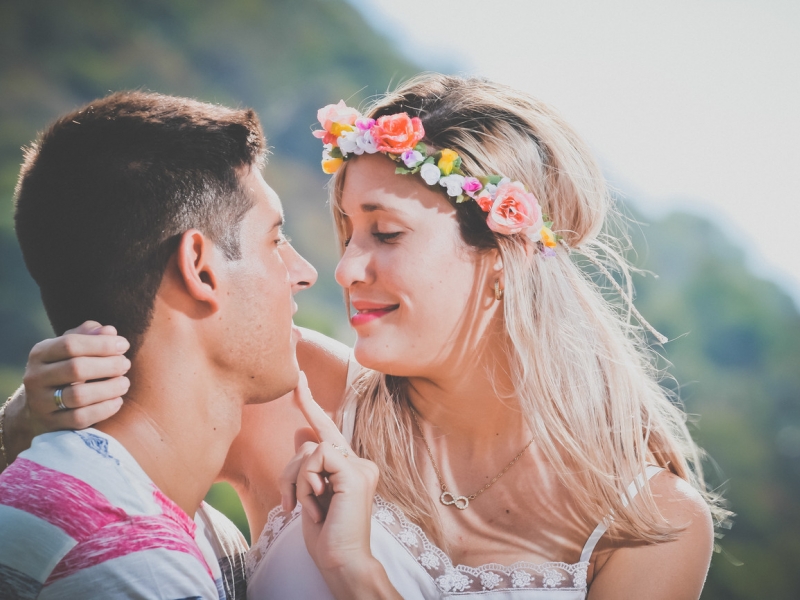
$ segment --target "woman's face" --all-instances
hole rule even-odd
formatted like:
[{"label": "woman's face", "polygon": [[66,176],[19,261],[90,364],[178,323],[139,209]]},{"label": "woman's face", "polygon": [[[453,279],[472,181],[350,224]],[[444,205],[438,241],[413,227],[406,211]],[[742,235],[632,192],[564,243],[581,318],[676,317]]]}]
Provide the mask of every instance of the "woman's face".
[{"label": "woman's face", "polygon": [[460,237],[455,208],[446,200],[439,189],[427,186],[417,175],[395,175],[395,163],[381,155],[364,155],[348,163],[341,202],[345,218],[347,246],[336,270],[336,281],[349,292],[352,309],[351,323],[358,334],[354,355],[362,365],[390,374],[404,376],[434,376],[471,358],[499,306],[493,295],[494,280],[498,278],[500,265],[497,251],[479,253],[465,244]]}]

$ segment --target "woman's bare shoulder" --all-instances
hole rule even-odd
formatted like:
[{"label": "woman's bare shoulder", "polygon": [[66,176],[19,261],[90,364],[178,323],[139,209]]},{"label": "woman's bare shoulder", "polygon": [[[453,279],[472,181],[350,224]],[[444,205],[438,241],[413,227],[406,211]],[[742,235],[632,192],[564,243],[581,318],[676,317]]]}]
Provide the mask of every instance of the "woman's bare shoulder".
[{"label": "woman's bare shoulder", "polygon": [[656,505],[664,519],[678,530],[674,540],[655,544],[617,542],[609,545],[603,553],[606,559],[597,568],[590,589],[589,600],[648,598],[655,600],[699,598],[707,573],[713,550],[713,523],[709,507],[700,493],[686,481],[669,472],[664,471],[653,477],[650,484]]},{"label": "woman's bare shoulder", "polygon": [[297,346],[297,355],[300,368],[306,373],[312,394],[319,405],[325,410],[331,413],[337,412],[341,404],[346,386],[348,367],[351,353],[351,349],[346,345],[323,334],[313,330],[301,328],[302,337]]}]

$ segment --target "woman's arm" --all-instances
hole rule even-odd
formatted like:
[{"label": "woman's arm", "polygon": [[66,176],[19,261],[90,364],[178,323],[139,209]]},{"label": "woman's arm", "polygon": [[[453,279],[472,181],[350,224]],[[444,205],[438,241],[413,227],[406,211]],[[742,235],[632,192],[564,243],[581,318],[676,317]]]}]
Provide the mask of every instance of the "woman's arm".
[{"label": "woman's arm", "polygon": [[[131,363],[123,354],[130,347],[126,339],[118,336],[114,328],[89,321],[59,337],[42,341],[35,345],[31,351],[23,379],[24,385],[18,389],[6,407],[3,431],[3,440],[8,462],[12,462],[17,455],[29,447],[33,438],[42,433],[64,429],[82,429],[109,417],[118,411],[122,403],[122,395],[127,392],[129,382],[125,375]],[[62,401],[68,410],[58,410],[53,393],[63,386]],[[5,468],[5,462],[0,456],[0,467]]]},{"label": "woman's arm", "polygon": [[283,487],[286,493],[282,503],[285,509],[291,509],[297,501],[303,506],[302,526],[304,538],[308,551],[335,597],[341,599],[400,600],[401,596],[392,585],[383,566],[371,553],[370,543],[372,504],[379,476],[378,468],[373,462],[357,457],[336,426],[314,401],[301,374],[300,383],[294,393],[293,400],[313,429],[311,433],[320,443],[307,442],[300,447],[298,455],[286,468],[284,479],[294,481],[296,485]]},{"label": "woman's arm", "polygon": [[[130,384],[125,375],[131,364],[123,354],[130,347],[126,339],[116,335],[115,328],[89,321],[61,336],[39,342],[30,353],[22,387],[14,394],[6,409],[3,431],[3,440],[9,462],[30,446],[33,437],[42,433],[64,429],[83,429],[108,418],[118,411]],[[325,410],[334,415],[339,410],[344,393],[350,350],[347,346],[315,331],[303,329],[303,338],[298,344],[297,350],[299,366],[309,375],[309,386]],[[271,432],[279,449],[285,449],[278,461],[281,467],[293,454],[293,443],[290,437],[288,444],[281,442],[278,428],[285,424],[290,424],[290,436],[296,428],[291,423],[306,423],[288,398],[265,406],[275,405],[272,411],[264,411],[263,418],[245,418],[243,429],[257,436],[265,437],[264,422],[268,425],[267,438]],[[58,411],[54,399],[54,393],[58,387],[64,387],[62,399],[68,410]],[[243,451],[249,452],[248,433],[242,432]],[[259,407],[247,407],[245,414],[255,414]],[[7,466],[0,456],[0,471]]]},{"label": "woman's arm", "polygon": [[637,600],[643,598],[650,600],[695,600],[700,597],[709,566],[713,549],[713,525],[709,509],[698,492],[685,481],[667,472],[655,476],[650,483],[660,512],[670,524],[683,528],[676,540],[659,544],[641,545],[618,543],[617,547],[607,546],[605,550],[599,550],[596,571],[589,590],[588,600]]},{"label": "woman's arm", "polygon": [[[240,496],[247,514],[253,541],[257,538],[266,523],[269,510],[280,503],[279,481],[284,468],[295,454],[295,431],[307,426],[306,419],[295,404],[292,393],[268,403],[244,406],[242,426],[230,449],[219,478],[231,484]],[[340,409],[345,389],[350,351],[348,347],[315,331],[302,329],[302,338],[296,347],[300,368],[307,374],[310,391],[329,415],[335,415]]]}]

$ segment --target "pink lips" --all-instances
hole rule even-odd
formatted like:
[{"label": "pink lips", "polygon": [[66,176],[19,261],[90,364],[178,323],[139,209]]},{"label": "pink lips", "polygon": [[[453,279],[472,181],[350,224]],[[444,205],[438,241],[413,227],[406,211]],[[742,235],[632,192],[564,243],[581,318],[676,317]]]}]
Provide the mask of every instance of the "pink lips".
[{"label": "pink lips", "polygon": [[355,327],[371,322],[384,316],[396,310],[400,306],[396,304],[392,305],[375,303],[360,301],[353,301],[352,304],[357,312],[351,318],[351,324]]}]

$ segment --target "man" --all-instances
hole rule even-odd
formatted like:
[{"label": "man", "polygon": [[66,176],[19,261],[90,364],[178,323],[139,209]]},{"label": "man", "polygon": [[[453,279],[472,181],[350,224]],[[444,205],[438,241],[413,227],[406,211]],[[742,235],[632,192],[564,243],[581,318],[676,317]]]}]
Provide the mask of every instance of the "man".
[{"label": "man", "polygon": [[[153,93],[114,93],[60,119],[46,130],[26,155],[16,192],[16,230],[26,263],[38,285],[50,321],[58,335],[90,318],[116,325],[119,334],[130,342],[130,387],[119,413],[92,429],[43,434],[0,475],[0,596],[20,598],[188,598],[224,598],[244,591],[225,587],[212,540],[225,533],[225,525],[201,502],[219,472],[240,425],[243,405],[270,401],[291,391],[298,383],[293,294],[315,283],[316,271],[284,240],[281,202],[260,175],[266,145],[256,114]],[[53,400],[63,407],[63,391]]]}]

